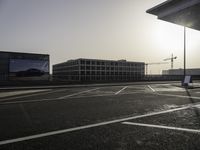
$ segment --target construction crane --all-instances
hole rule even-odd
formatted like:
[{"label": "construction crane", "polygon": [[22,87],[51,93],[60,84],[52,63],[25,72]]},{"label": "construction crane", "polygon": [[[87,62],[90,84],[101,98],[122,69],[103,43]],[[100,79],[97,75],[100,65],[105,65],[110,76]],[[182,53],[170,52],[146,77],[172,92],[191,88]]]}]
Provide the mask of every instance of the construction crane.
[{"label": "construction crane", "polygon": [[168,64],[170,62],[155,62],[153,63],[147,63],[145,64],[146,68],[146,75],[148,75],[148,66],[151,65],[157,65]]},{"label": "construction crane", "polygon": [[174,60],[177,59],[177,56],[173,56],[173,53],[170,58],[167,58],[163,60],[166,61],[170,60],[171,62],[171,69],[173,69]]}]

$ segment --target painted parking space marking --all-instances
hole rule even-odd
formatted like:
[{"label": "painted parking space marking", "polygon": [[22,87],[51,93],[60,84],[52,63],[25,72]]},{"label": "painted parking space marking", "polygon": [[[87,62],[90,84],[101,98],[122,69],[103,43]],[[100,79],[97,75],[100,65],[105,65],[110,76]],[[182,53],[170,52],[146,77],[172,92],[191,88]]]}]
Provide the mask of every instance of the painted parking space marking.
[{"label": "painted parking space marking", "polygon": [[[96,89],[92,89],[75,93],[67,95],[63,97],[53,98],[36,99],[28,100],[24,100],[12,101],[4,102],[7,100],[12,100],[14,99],[28,97],[40,95],[51,93],[62,92],[60,91],[65,91],[66,89],[57,90],[53,91],[52,90],[48,92],[38,93],[36,93],[28,95],[16,97],[12,97],[9,99],[3,99],[1,103],[1,99],[0,101],[0,105],[12,104],[23,103],[41,102],[44,101],[52,101],[61,100],[67,98],[81,98],[92,97],[107,96],[111,96],[115,95],[115,93],[107,94],[108,93],[104,94],[86,95],[81,96],[83,95],[80,94],[92,92],[94,90],[100,89],[98,88],[94,88]],[[147,89],[145,92],[145,86],[143,86],[144,88],[144,90],[140,91],[138,90],[134,92],[121,92],[124,90],[128,87],[132,88],[131,87],[133,86],[127,86],[121,89],[121,90],[117,92],[116,91],[117,95],[130,94],[142,93],[155,94],[163,96],[177,97],[180,98],[187,98],[200,99],[200,97],[188,96],[179,95],[171,94],[157,93],[153,87],[149,85],[147,87],[153,91],[153,93],[148,91]],[[136,88],[135,85],[134,87]],[[114,87],[116,87],[115,85]]]},{"label": "painted parking space marking", "polygon": [[[99,89],[97,88],[93,89],[92,89],[85,91],[78,92],[71,94],[67,95],[61,98],[62,97],[57,98],[43,99],[28,100],[21,100],[17,101],[5,102],[0,102],[0,105],[14,104],[25,103],[41,102],[46,101],[54,101],[63,100],[67,98],[73,98],[71,97],[76,96],[83,93],[89,92],[95,90]],[[66,90],[62,90],[63,91],[67,90],[65,89]],[[60,93],[61,91],[61,90],[59,91]]]},{"label": "painted parking space marking", "polygon": [[100,88],[96,88],[88,90],[75,93],[68,95],[57,98],[58,99],[63,99],[67,98],[78,95],[85,93],[88,93],[92,91],[98,90]]},{"label": "painted parking space marking", "polygon": [[200,133],[200,130],[193,129],[183,128],[176,127],[166,126],[161,125],[147,124],[140,123],[128,122],[122,122],[122,124],[135,126],[146,127],[154,128],[163,129],[173,130],[180,131],[189,132],[196,133]]},{"label": "painted parking space marking", "polygon": [[157,93],[157,95],[165,96],[174,97],[183,98],[187,98],[198,99],[199,101],[200,97],[192,96],[176,95],[177,94],[165,94]]},{"label": "painted parking space marking", "polygon": [[153,116],[161,114],[164,114],[176,111],[188,109],[188,108],[199,107],[200,105],[199,103],[195,103],[195,104],[182,105],[182,107],[173,109],[167,110],[156,112],[154,112],[142,115],[135,116],[119,119],[108,121],[92,124],[82,126],[71,128],[59,130],[47,132],[39,134],[32,135],[23,137],[17,138],[6,140],[0,141],[0,145],[10,144],[13,143],[25,141],[34,139],[38,139],[39,138],[51,136],[66,133],[76,131],[87,129],[97,127],[111,124],[123,122],[130,120],[142,118],[146,117]]},{"label": "painted parking space marking", "polygon": [[[0,105],[17,104],[24,103],[32,103],[36,102],[51,101],[64,100],[67,98],[63,99],[59,99],[53,98],[55,99],[50,98],[52,99],[48,99],[32,100],[23,100],[19,101],[21,100],[16,101],[4,102],[0,102]],[[115,96],[113,93],[111,94],[103,94],[93,95],[89,95],[83,96],[75,95],[72,97],[67,97],[73,99],[81,98],[85,98],[100,97],[111,96]],[[133,94],[144,93],[142,90],[142,92],[138,91],[139,92],[135,92],[121,93],[117,95],[129,95]]]},{"label": "painted parking space marking", "polygon": [[156,92],[155,89],[154,89],[149,85],[148,84],[148,88],[152,90],[154,92]]},{"label": "painted parking space marking", "polygon": [[[71,97],[74,98],[85,98],[98,97],[110,96],[114,96],[116,95],[112,93],[110,94],[103,94],[91,95],[81,96]],[[144,91],[135,91],[137,92],[132,92],[120,93],[117,95],[129,95],[133,94],[144,93]]]},{"label": "painted parking space marking", "polygon": [[[12,97],[1,99],[0,100],[0,101],[4,101],[17,99],[29,97],[34,96],[42,95],[46,94],[55,93],[51,90],[47,90],[49,91],[46,90],[42,90],[44,91],[43,93],[36,93],[25,95]],[[47,91],[48,92],[44,92],[46,91]],[[41,90],[40,92],[42,92]],[[57,92],[57,91],[56,90],[56,92]]]},{"label": "painted parking space marking", "polygon": [[[111,93],[113,94],[102,94],[90,95],[86,95],[82,96],[81,94],[86,93],[88,93],[94,90],[100,89],[98,88],[94,88],[96,89],[92,89],[84,91],[79,92],[64,96],[64,97],[44,99],[22,100],[6,102],[0,102],[0,105],[14,104],[23,103],[31,103],[36,102],[51,101],[55,101],[65,99],[65,97],[68,98],[82,98],[93,97],[108,96],[112,96],[116,94]],[[172,94],[168,94],[153,92],[154,93],[147,91],[149,90],[144,91],[146,90],[138,91],[138,90],[134,92],[121,92],[116,95],[120,95],[118,94],[122,95],[131,94],[141,93],[154,94],[164,96],[176,97],[181,98],[185,98],[200,99],[200,97],[188,96]],[[146,86],[150,89],[152,90],[150,91],[155,91],[150,85]],[[51,91],[48,93],[53,93],[58,91]],[[58,90],[60,91],[58,92],[62,91],[64,91],[67,89]],[[47,94],[47,92],[43,93],[46,94]],[[44,94],[42,93],[37,93],[40,94]],[[28,97],[30,96],[32,95],[28,95]],[[35,95],[34,93],[33,96]],[[145,89],[145,86],[144,87]]]},{"label": "painted parking space marking", "polygon": [[[156,89],[151,87],[153,86],[148,85],[147,87],[150,89],[152,89],[150,90],[154,92],[152,93],[149,92],[149,94],[154,94],[162,96],[176,97],[179,98],[190,98],[199,100],[200,98],[200,97],[196,96],[184,95],[170,94],[160,93],[156,91],[158,90],[154,90]],[[184,89],[183,87],[183,91],[187,91]],[[172,89],[171,91],[173,91]],[[196,91],[195,93],[197,93]]]},{"label": "painted parking space marking", "polygon": [[55,91],[51,90],[46,92],[40,93],[36,93],[25,95],[20,96],[16,97],[11,97],[3,99],[0,99],[0,102],[3,101],[13,100],[23,98],[27,98],[28,97],[41,95],[50,94],[58,92],[66,91],[66,89],[63,89],[59,90],[53,90]]},{"label": "painted parking space marking", "polygon": [[166,92],[164,91],[173,92],[181,92],[185,91],[185,88],[180,87],[169,84],[153,84],[150,86],[149,84],[148,87],[149,88],[153,91],[156,92],[154,91],[160,92],[158,91],[163,92],[161,91]]},{"label": "painted parking space marking", "polygon": [[44,89],[42,90],[24,90],[16,91],[2,92],[0,94],[0,98],[4,98],[7,97],[20,95],[25,94],[30,94],[40,92],[48,91],[51,89],[46,89],[48,90]]},{"label": "painted parking space marking", "polygon": [[127,86],[124,87],[120,90],[115,93],[115,95],[117,95],[127,88],[129,87]]}]

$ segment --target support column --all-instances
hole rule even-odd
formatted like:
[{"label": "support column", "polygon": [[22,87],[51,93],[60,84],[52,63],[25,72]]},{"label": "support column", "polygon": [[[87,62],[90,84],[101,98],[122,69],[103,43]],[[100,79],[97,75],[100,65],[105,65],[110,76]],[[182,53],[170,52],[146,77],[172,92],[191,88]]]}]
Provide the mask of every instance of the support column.
[{"label": "support column", "polygon": [[186,27],[184,25],[184,78],[186,75]]}]

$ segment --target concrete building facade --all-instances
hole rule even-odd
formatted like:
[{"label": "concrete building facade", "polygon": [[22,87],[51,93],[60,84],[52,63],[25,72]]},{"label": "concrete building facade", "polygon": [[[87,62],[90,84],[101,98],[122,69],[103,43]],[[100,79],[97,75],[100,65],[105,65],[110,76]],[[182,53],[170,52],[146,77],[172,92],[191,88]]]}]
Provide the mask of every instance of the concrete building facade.
[{"label": "concrete building facade", "polygon": [[[163,70],[162,73],[164,75],[184,75],[184,69],[171,69],[167,70]],[[199,76],[200,74],[200,68],[193,68],[189,69],[186,69],[186,75]]]},{"label": "concrete building facade", "polygon": [[112,60],[107,60],[89,59],[85,59],[82,58],[74,60],[70,60],[66,62],[53,65],[53,79],[55,80],[76,81],[95,81],[99,82],[104,81],[130,81],[141,80],[144,78],[145,64],[146,63],[140,62],[131,62],[124,60],[120,60],[116,61]]}]

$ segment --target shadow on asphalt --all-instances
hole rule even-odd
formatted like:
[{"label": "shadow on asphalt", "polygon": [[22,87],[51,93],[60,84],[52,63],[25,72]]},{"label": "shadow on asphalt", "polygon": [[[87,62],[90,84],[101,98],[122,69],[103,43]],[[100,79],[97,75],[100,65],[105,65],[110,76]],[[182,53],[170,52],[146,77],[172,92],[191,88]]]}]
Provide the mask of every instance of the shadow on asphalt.
[{"label": "shadow on asphalt", "polygon": [[[194,114],[195,112],[199,125],[200,123],[200,113],[198,108],[194,107],[191,108],[194,110]],[[189,88],[185,88],[186,93],[188,96],[191,103],[194,104],[195,102],[190,93],[188,89]]]}]

